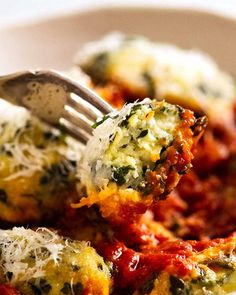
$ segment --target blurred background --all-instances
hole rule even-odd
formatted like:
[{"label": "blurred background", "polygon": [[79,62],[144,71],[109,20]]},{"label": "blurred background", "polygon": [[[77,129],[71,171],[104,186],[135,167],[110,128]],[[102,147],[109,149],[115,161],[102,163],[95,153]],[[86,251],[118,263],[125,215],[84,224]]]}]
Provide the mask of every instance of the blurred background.
[{"label": "blurred background", "polygon": [[18,22],[35,20],[39,18],[46,17],[56,14],[61,14],[76,10],[82,10],[100,6],[117,6],[122,5],[143,6],[154,5],[172,7],[180,7],[200,9],[204,9],[223,13],[236,18],[236,0],[165,0],[121,0],[117,1],[111,0],[0,0],[0,28],[4,26],[14,24]]}]

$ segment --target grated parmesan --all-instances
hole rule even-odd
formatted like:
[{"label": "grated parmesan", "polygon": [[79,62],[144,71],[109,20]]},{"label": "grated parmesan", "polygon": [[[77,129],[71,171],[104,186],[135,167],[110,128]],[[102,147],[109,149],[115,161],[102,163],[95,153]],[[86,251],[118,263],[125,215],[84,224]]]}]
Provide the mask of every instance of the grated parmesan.
[{"label": "grated parmesan", "polygon": [[65,165],[69,166],[70,165],[69,161],[77,161],[80,159],[81,151],[81,147],[76,141],[69,137],[67,137],[56,144],[50,142],[42,148],[36,146],[33,137],[36,128],[41,132],[47,132],[49,131],[57,137],[60,133],[60,132],[51,128],[31,115],[26,109],[14,106],[1,100],[0,103],[0,144],[4,149],[7,152],[13,157],[10,168],[11,174],[5,178],[5,182],[20,177],[30,177],[37,171],[43,171],[49,167],[50,167],[50,162],[49,155],[53,153],[61,155]]},{"label": "grated parmesan", "polygon": [[51,261],[57,265],[61,258],[61,254],[64,247],[58,235],[46,228],[40,228],[35,231],[21,227],[15,227],[11,230],[0,230],[0,248],[1,246],[0,264],[5,275],[9,272],[13,274],[11,280],[13,284],[16,281],[26,281],[30,278],[38,278],[44,276],[44,267]]}]

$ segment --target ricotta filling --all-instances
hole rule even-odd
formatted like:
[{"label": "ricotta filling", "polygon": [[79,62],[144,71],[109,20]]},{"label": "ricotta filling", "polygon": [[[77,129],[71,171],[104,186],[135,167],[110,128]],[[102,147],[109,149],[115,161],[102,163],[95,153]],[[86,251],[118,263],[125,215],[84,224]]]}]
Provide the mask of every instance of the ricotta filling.
[{"label": "ricotta filling", "polygon": [[87,144],[82,162],[81,172],[80,176],[82,183],[89,187],[95,187],[100,189],[106,187],[110,181],[114,182],[127,188],[136,188],[144,178],[146,172],[155,169],[156,162],[160,159],[162,151],[171,144],[176,134],[178,125],[181,120],[181,108],[164,102],[151,101],[150,99],[145,99],[144,101],[126,105],[119,113],[115,113],[108,115],[102,123],[95,128],[93,136]]}]

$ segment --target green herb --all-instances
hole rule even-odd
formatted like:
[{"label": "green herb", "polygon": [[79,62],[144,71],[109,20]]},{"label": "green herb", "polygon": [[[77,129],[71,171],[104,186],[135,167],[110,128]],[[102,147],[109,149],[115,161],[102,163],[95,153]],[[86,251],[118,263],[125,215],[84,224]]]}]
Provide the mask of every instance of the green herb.
[{"label": "green herb", "polygon": [[[70,294],[81,295],[83,291],[83,286],[79,281],[78,283],[71,286],[71,284],[67,282],[65,282],[63,287],[60,291],[64,294]],[[73,289],[73,293],[72,291]]]},{"label": "green herb", "polygon": [[128,165],[126,166],[118,167],[114,167],[113,169],[112,178],[118,185],[122,185],[125,184],[126,180],[125,181],[125,176],[127,175],[130,170],[134,170],[134,168],[132,166]]},{"label": "green herb", "polygon": [[6,203],[8,198],[6,191],[2,189],[0,189],[0,201],[4,203]]},{"label": "green herb", "polygon": [[121,127],[127,127],[128,125],[128,120],[130,117],[130,115],[127,115],[125,118],[120,124]]},{"label": "green herb", "polygon": [[207,89],[207,85],[202,83],[201,83],[197,85],[198,90],[202,92],[204,94],[206,94],[210,91]]},{"label": "green herb", "polygon": [[8,271],[6,274],[6,277],[8,281],[12,281],[11,280],[13,276],[13,272]]},{"label": "green herb", "polygon": [[224,269],[233,270],[236,268],[234,264],[233,260],[228,257],[223,257],[221,258],[213,259],[206,262],[208,266],[213,267],[220,267]]},{"label": "green herb", "polygon": [[200,287],[204,287],[208,288],[213,287],[216,283],[218,281],[213,280],[215,281],[208,279],[210,278],[206,277],[201,276],[201,277],[196,278],[198,279],[193,279],[191,282],[191,283],[197,285],[195,284],[202,286]]},{"label": "green herb", "polygon": [[67,135],[67,130],[65,126],[66,125],[61,124],[63,123],[58,123],[56,126],[56,128],[60,131],[59,135],[56,136],[58,140],[64,141]]},{"label": "green herb", "polygon": [[148,167],[146,165],[142,167],[142,177],[144,177],[148,169]]},{"label": "green herb", "polygon": [[103,265],[100,263],[98,263],[97,267],[99,268],[97,269],[103,270]]},{"label": "green herb", "polygon": [[143,295],[151,293],[152,289],[153,291],[155,281],[157,277],[157,275],[155,272],[143,285],[140,289],[140,293]]},{"label": "green herb", "polygon": [[148,133],[148,130],[145,130],[141,131],[141,132],[137,138],[141,138],[145,137]]},{"label": "green herb", "polygon": [[50,131],[47,131],[43,133],[44,139],[47,140],[53,141],[54,140],[58,140],[59,138],[59,136]]},{"label": "green herb", "polygon": [[63,287],[60,291],[64,294],[71,294],[71,285],[67,282],[65,282]]},{"label": "green herb", "polygon": [[111,117],[107,115],[105,115],[102,119],[94,123],[91,127],[94,129],[95,129],[105,121],[109,118]]},{"label": "green herb", "polygon": [[40,289],[38,289],[40,288],[31,283],[29,283],[31,289],[33,293],[33,294],[38,295],[42,295],[42,293]]},{"label": "green herb", "polygon": [[131,110],[131,113],[130,114],[132,115],[138,110],[142,108],[142,105],[141,104],[137,104],[133,106]]},{"label": "green herb", "polygon": [[106,52],[102,52],[97,55],[90,61],[87,64],[83,65],[82,64],[82,69],[90,76],[92,77],[94,83],[96,84],[101,83],[105,83],[106,81],[106,72],[107,66],[109,59],[109,54]]},{"label": "green herb", "polygon": [[71,266],[73,271],[75,272],[79,270],[81,268],[77,265],[72,264]]},{"label": "green herb", "polygon": [[40,289],[42,292],[42,294],[48,294],[52,288],[51,286],[45,279],[41,279],[39,284],[40,288]]},{"label": "green herb", "polygon": [[167,108],[168,109],[166,106],[162,106],[160,109],[161,114],[162,113],[166,112]]},{"label": "green herb", "polygon": [[155,82],[151,76],[148,72],[144,72],[142,75],[142,76],[146,83],[147,87],[147,91],[148,95],[150,98],[154,98],[156,90],[155,92]]},{"label": "green herb", "polygon": [[37,285],[34,283],[30,282],[28,283],[33,293],[33,294],[38,295],[45,295],[49,294],[52,288],[50,284],[44,279],[40,279],[39,283],[37,283]]},{"label": "green herb", "polygon": [[170,276],[170,291],[171,291],[173,295],[188,295],[190,294],[188,289],[184,281],[181,279],[174,276]]},{"label": "green herb", "polygon": [[129,113],[121,123],[120,126],[123,127],[127,127],[128,125],[128,121],[130,117],[136,113],[136,111],[142,108],[142,105],[141,104],[137,104],[133,106],[130,112],[130,115]]},{"label": "green herb", "polygon": [[68,184],[69,180],[69,175],[71,171],[69,170],[68,166],[63,163],[55,163],[53,164],[52,164],[50,169],[49,169],[41,176],[40,181],[40,185],[46,185],[50,183],[55,184]]}]

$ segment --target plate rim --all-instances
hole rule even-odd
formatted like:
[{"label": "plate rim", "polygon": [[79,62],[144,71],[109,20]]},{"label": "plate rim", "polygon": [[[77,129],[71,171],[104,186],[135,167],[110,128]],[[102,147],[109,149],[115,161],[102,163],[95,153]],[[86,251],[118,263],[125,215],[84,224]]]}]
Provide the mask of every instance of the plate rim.
[{"label": "plate rim", "polygon": [[87,13],[116,12],[116,13],[124,11],[137,12],[142,12],[146,14],[155,10],[159,12],[167,13],[188,14],[203,15],[206,17],[212,18],[222,21],[236,24],[236,15],[234,18],[232,15],[205,7],[189,7],[185,5],[175,6],[161,5],[157,3],[155,4],[151,3],[134,5],[129,3],[126,4],[122,3],[123,4],[103,5],[96,5],[88,7],[77,8],[71,11],[60,12],[50,15],[40,16],[39,18],[33,19],[21,20],[16,23],[12,24],[1,25],[0,29],[0,33],[3,32],[20,29],[26,28],[29,26],[33,26],[43,24],[48,22],[57,21],[61,19],[67,19],[75,17]]}]

